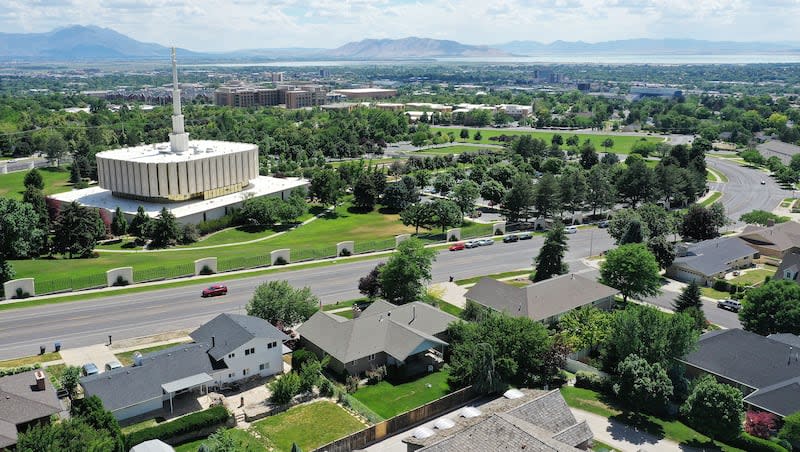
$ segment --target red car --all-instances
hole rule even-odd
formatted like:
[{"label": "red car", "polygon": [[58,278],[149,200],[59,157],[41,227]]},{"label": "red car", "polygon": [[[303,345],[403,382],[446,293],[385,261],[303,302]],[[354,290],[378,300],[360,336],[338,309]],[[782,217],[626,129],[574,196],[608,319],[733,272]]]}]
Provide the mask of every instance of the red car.
[{"label": "red car", "polygon": [[203,290],[201,295],[203,298],[222,295],[226,295],[228,290],[226,286],[221,284],[215,284]]},{"label": "red car", "polygon": [[465,248],[465,244],[462,242],[457,242],[449,247],[449,250],[452,251],[464,250]]}]

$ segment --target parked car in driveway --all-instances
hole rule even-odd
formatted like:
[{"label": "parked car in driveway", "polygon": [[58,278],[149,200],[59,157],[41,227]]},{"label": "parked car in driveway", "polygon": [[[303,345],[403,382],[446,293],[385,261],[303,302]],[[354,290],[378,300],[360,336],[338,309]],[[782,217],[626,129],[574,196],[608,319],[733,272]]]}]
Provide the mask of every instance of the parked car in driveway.
[{"label": "parked car in driveway", "polygon": [[204,298],[208,297],[226,295],[228,290],[226,286],[221,284],[215,284],[203,290],[201,296]]},{"label": "parked car in driveway", "polygon": [[114,361],[107,362],[104,367],[105,367],[105,371],[108,371],[123,367],[121,363],[118,361],[114,360]]},{"label": "parked car in driveway", "polygon": [[481,246],[480,241],[475,240],[471,240],[464,243],[464,247],[469,249],[474,248]]},{"label": "parked car in driveway", "polygon": [[598,223],[598,228],[608,228],[609,224],[610,223],[606,220],[604,220]]},{"label": "parked car in driveway", "polygon": [[82,374],[85,376],[94,375],[99,373],[99,370],[95,364],[90,362],[91,363],[85,363],[82,367]]},{"label": "parked car in driveway", "polygon": [[518,239],[521,240],[528,240],[533,238],[532,234],[530,233],[526,232],[518,235]]},{"label": "parked car in driveway", "polygon": [[464,250],[465,248],[465,244],[462,242],[458,242],[456,243],[455,243],[449,247],[449,250],[452,251]]},{"label": "parked car in driveway", "polygon": [[718,301],[717,305],[719,308],[728,310],[737,313],[741,310],[741,302],[734,300],[722,300]]},{"label": "parked car in driveway", "polygon": [[489,246],[494,244],[494,240],[490,239],[482,239],[477,241],[479,246]]},{"label": "parked car in driveway", "polygon": [[506,243],[518,242],[519,238],[517,235],[508,235],[503,238],[503,242]]}]

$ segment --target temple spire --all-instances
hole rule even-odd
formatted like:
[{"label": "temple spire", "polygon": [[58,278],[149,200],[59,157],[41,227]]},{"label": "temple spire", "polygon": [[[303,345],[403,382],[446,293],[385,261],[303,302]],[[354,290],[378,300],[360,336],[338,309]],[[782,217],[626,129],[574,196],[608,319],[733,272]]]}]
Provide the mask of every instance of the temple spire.
[{"label": "temple spire", "polygon": [[173,129],[170,135],[170,144],[171,152],[176,153],[182,153],[188,151],[188,135],[185,131],[184,126],[184,117],[181,110],[181,98],[177,75],[176,49],[173,46],[171,50],[172,64],[173,88],[172,92],[173,106],[172,123]]}]

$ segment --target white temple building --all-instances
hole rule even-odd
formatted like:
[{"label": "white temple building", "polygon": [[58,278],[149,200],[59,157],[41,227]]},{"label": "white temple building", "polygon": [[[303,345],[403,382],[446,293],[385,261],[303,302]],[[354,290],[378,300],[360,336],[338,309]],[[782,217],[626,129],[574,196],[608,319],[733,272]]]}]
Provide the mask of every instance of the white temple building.
[{"label": "white temple building", "polygon": [[118,206],[130,220],[140,204],[149,216],[155,217],[164,206],[172,212],[180,223],[195,223],[218,218],[241,206],[244,200],[251,197],[279,196],[285,199],[295,188],[308,186],[308,181],[303,179],[259,176],[258,146],[254,144],[205,140],[190,140],[184,126],[174,47],[172,53],[173,99],[172,129],[169,142],[109,150],[97,154],[98,186],[58,194],[50,196],[62,202],[76,201],[82,205],[114,211]]}]

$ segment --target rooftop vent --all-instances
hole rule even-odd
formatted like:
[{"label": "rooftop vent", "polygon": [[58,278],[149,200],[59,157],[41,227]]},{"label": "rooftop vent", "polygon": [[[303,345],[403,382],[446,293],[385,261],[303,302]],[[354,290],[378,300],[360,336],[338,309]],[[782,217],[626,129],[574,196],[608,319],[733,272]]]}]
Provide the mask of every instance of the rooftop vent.
[{"label": "rooftop vent", "polygon": [[443,430],[451,428],[455,425],[454,421],[448,418],[441,418],[434,423],[434,427],[438,429]]},{"label": "rooftop vent", "polygon": [[474,407],[469,406],[471,407],[466,407],[461,410],[459,415],[462,417],[467,418],[473,418],[481,415],[482,414],[480,410]]},{"label": "rooftop vent", "polygon": [[514,388],[507,390],[503,395],[505,398],[510,399],[517,399],[522,397],[525,395],[520,390]]},{"label": "rooftop vent", "polygon": [[429,428],[425,427],[418,427],[413,431],[412,436],[417,439],[423,439],[428,438],[434,435],[435,433],[434,431]]}]

